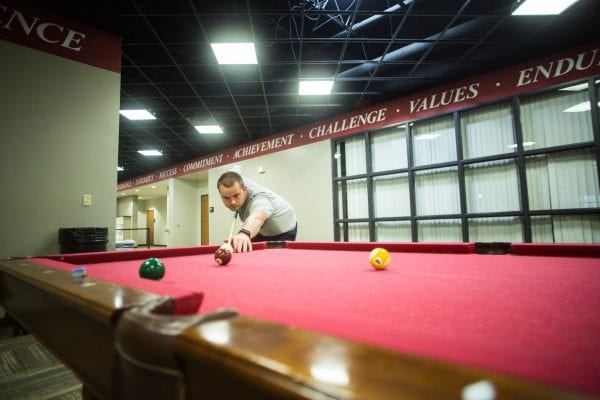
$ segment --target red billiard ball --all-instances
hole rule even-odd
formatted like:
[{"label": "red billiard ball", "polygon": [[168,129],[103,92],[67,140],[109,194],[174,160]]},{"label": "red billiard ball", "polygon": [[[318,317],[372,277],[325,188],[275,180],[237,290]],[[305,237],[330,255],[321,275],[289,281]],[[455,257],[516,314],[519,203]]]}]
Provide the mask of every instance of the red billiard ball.
[{"label": "red billiard ball", "polygon": [[382,248],[374,248],[370,253],[369,258],[369,262],[374,269],[382,270],[386,268],[389,264],[391,260],[391,255],[386,249]]},{"label": "red billiard ball", "polygon": [[225,265],[229,263],[232,257],[232,253],[229,249],[224,247],[220,247],[214,254],[214,258],[217,264],[221,265]]}]

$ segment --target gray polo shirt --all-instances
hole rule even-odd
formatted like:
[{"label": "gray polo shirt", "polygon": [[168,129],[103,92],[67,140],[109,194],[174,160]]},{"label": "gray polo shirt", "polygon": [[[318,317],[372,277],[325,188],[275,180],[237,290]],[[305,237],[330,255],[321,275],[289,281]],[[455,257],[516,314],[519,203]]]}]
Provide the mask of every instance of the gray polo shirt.
[{"label": "gray polo shirt", "polygon": [[294,228],[297,222],[295,212],[291,205],[284,199],[272,191],[251,180],[244,177],[243,179],[245,184],[248,189],[248,198],[246,204],[240,209],[239,214],[241,220],[244,221],[254,210],[259,210],[265,213],[268,217],[259,232],[264,236],[275,236],[286,232]]}]

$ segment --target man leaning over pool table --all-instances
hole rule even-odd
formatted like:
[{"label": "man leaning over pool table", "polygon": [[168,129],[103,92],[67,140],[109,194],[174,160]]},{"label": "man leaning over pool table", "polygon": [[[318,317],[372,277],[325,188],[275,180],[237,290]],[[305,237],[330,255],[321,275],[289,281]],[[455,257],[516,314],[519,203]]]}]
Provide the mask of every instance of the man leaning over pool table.
[{"label": "man leaning over pool table", "polygon": [[234,171],[227,171],[221,175],[217,183],[218,191],[225,206],[236,213],[243,222],[242,227],[239,232],[231,237],[231,245],[235,252],[241,252],[252,251],[252,242],[273,241],[295,241],[297,232],[297,221],[294,209],[285,199],[268,189]]}]

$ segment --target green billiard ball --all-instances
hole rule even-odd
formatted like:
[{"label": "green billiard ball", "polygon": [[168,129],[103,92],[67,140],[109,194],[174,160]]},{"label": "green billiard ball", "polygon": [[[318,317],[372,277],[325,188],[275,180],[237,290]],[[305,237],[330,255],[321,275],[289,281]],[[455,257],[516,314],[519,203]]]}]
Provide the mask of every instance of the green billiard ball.
[{"label": "green billiard ball", "polygon": [[159,260],[155,258],[151,258],[146,260],[142,263],[140,267],[139,272],[140,277],[148,279],[158,280],[164,277],[165,271],[165,267],[163,263]]}]

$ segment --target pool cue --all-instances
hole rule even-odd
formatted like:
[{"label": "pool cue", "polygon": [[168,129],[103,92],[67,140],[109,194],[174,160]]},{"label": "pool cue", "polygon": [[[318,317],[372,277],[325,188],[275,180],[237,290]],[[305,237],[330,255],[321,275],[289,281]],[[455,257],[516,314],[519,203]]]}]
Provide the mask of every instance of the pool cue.
[{"label": "pool cue", "polygon": [[233,218],[227,243],[230,247],[233,247],[231,243],[233,234],[234,227],[237,215],[237,212],[235,212]]}]

